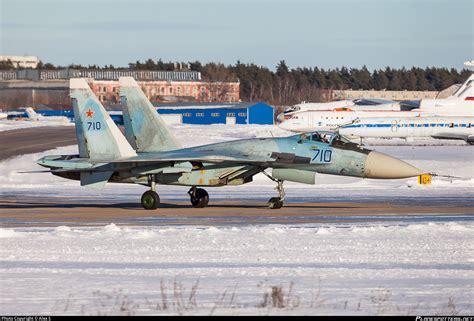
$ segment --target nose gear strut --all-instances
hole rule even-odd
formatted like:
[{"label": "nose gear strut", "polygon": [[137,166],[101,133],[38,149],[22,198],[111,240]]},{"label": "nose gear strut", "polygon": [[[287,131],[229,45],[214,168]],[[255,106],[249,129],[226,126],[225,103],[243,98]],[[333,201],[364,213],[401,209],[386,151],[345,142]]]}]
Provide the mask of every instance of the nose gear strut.
[{"label": "nose gear strut", "polygon": [[271,209],[279,209],[284,205],[285,193],[283,183],[285,182],[282,180],[276,179],[267,173],[263,170],[261,172],[266,176],[272,180],[272,181],[277,182],[277,185],[275,189],[279,192],[279,197],[272,197],[268,202],[268,207]]}]

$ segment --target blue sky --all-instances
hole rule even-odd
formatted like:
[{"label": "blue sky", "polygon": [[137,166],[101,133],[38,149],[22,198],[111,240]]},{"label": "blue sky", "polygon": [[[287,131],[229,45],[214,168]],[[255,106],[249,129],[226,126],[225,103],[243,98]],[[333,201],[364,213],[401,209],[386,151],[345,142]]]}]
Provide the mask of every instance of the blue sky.
[{"label": "blue sky", "polygon": [[427,66],[463,68],[463,61],[474,59],[474,0],[332,0],[301,0],[285,1],[245,0],[241,1],[211,0],[196,1],[94,0],[81,1],[37,0],[0,0],[0,53],[37,55],[45,62],[63,65],[73,63],[125,66],[130,62],[149,58],[176,61],[192,61],[234,63],[238,60],[273,68],[283,58],[290,67],[307,66],[328,68],[343,67],[360,67],[365,64],[369,68]]}]

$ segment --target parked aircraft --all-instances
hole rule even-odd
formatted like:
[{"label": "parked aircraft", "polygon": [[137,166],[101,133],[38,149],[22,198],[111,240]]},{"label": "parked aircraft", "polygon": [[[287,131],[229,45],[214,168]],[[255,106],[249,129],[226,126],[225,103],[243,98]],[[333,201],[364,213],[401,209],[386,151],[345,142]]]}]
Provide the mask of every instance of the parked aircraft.
[{"label": "parked aircraft", "polygon": [[415,107],[407,106],[406,108],[398,102],[380,99],[356,99],[352,100],[340,100],[331,102],[319,103],[307,103],[305,102],[291,106],[277,116],[277,121],[282,122],[301,112],[310,111],[382,111],[392,111],[409,110]]},{"label": "parked aircraft", "polygon": [[423,116],[463,117],[474,117],[474,75],[471,75],[453,95],[445,99],[431,99],[421,100],[418,105],[412,104],[413,109],[409,111],[365,111],[354,110],[312,111],[306,111],[293,114],[290,118],[284,121],[278,125],[280,128],[296,132],[301,132],[319,130],[334,130],[341,126],[351,124],[355,119],[386,117],[389,118],[401,118]]},{"label": "parked aircraft", "polygon": [[[246,139],[186,148],[180,148],[173,140],[170,132],[134,81],[122,81],[122,94],[129,123],[128,128],[136,134],[132,139],[136,145],[134,150],[107,113],[84,79],[70,79],[70,85],[79,151],[79,155],[58,155],[46,156],[36,161],[39,165],[49,168],[47,172],[69,179],[80,180],[82,186],[101,188],[108,182],[143,184],[151,188],[142,195],[141,204],[146,209],[156,209],[159,205],[159,197],[156,191],[156,184],[190,186],[191,204],[195,207],[203,207],[208,204],[209,196],[202,186],[213,186],[239,185],[251,182],[254,175],[262,173],[277,183],[278,197],[272,197],[268,204],[270,208],[282,208],[285,196],[283,185],[284,180],[313,184],[316,172],[326,174],[382,179],[392,179],[418,176],[424,173],[407,163],[396,158],[363,148],[332,132],[326,133],[329,139],[324,142],[320,132],[310,133],[280,138],[268,138]],[[149,131],[152,123],[161,123],[160,128],[156,131]],[[146,129],[140,130],[140,125],[145,125]],[[271,174],[264,171],[272,168]],[[133,125],[135,121],[139,121],[138,126]]]},{"label": "parked aircraft", "polygon": [[444,99],[425,99],[413,102],[404,102],[414,107],[413,111],[427,112],[435,114],[440,114],[448,116],[457,116],[461,115],[466,116],[474,116],[474,74],[472,74],[458,89],[454,94]]},{"label": "parked aircraft", "polygon": [[54,121],[69,122],[69,119],[65,116],[44,116],[40,114],[36,113],[34,109],[30,107],[25,108],[26,115],[27,113],[28,120],[35,121]]},{"label": "parked aircraft", "polygon": [[368,118],[358,119],[350,124],[342,126],[337,130],[340,134],[351,139],[372,138],[402,138],[409,139],[413,138],[430,137],[438,139],[444,139],[463,140],[470,144],[474,144],[474,117],[444,117],[431,116],[427,117],[414,117],[398,118],[394,117],[390,118]]}]

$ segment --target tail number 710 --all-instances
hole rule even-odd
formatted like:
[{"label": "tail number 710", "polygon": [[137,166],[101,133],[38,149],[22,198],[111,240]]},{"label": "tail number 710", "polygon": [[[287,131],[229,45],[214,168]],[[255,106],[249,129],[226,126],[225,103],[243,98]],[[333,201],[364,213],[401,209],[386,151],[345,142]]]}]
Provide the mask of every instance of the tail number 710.
[{"label": "tail number 710", "polygon": [[330,150],[320,150],[319,149],[315,150],[316,154],[315,155],[312,159],[312,162],[326,163],[330,163],[332,158],[332,151]]},{"label": "tail number 710", "polygon": [[99,122],[87,122],[87,127],[88,125],[87,129],[88,131],[93,130],[100,130],[101,128],[101,123]]}]

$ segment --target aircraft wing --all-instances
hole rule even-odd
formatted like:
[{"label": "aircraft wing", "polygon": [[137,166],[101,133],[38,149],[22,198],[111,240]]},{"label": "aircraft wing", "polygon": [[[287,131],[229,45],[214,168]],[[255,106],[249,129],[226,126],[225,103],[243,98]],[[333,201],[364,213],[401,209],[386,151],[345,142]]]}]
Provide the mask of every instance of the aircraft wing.
[{"label": "aircraft wing", "polygon": [[226,162],[230,163],[255,165],[262,164],[262,165],[279,163],[284,164],[310,164],[310,158],[296,156],[295,154],[274,152],[266,154],[258,153],[249,153],[225,150],[187,150],[180,150],[143,155],[129,158],[100,162],[121,163],[152,163],[156,164],[174,162],[191,162],[214,163],[221,163]]},{"label": "aircraft wing", "polygon": [[444,139],[459,140],[463,140],[467,142],[474,142],[474,135],[453,134],[451,133],[438,133],[440,134],[432,135],[431,136],[432,138],[439,139]]},{"label": "aircraft wing", "polygon": [[373,105],[390,104],[394,104],[399,102],[396,101],[384,99],[374,98],[359,98],[352,101],[357,105],[364,106]]},{"label": "aircraft wing", "polygon": [[419,100],[404,100],[399,102],[403,110],[409,110],[419,108],[420,106],[421,101]]}]

